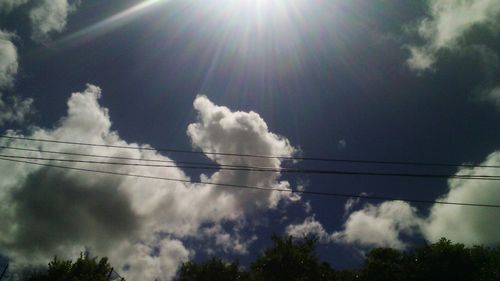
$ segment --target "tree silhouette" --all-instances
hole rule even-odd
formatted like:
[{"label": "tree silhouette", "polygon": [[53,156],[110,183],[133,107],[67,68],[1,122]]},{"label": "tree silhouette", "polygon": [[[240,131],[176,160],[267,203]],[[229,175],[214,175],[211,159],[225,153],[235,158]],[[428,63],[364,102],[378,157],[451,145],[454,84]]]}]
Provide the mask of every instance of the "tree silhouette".
[{"label": "tree silhouette", "polygon": [[273,235],[272,239],[273,243],[271,246],[264,250],[262,254],[251,264],[251,272],[252,280],[257,281],[312,281],[329,280],[335,275],[329,264],[320,262],[315,252],[315,248],[317,241],[317,237],[308,237],[298,240],[291,237],[281,237]]},{"label": "tree silhouette", "polygon": [[88,254],[80,254],[80,256],[74,263],[70,260],[61,260],[56,257],[48,264],[48,269],[45,271],[37,271],[32,273],[23,280],[27,281],[105,281],[109,280],[109,276],[112,269],[107,258],[104,257],[97,261],[97,257],[90,258]]},{"label": "tree silhouette", "polygon": [[215,259],[200,263],[190,262],[184,264],[180,271],[178,281],[246,280],[255,281],[397,281],[422,281],[445,280],[496,281],[500,280],[500,247],[493,249],[482,246],[467,247],[463,244],[455,243],[443,238],[436,243],[427,245],[404,251],[388,248],[375,248],[366,254],[364,263],[359,270],[334,270],[327,262],[321,262],[315,251],[317,239],[313,237],[308,237],[301,239],[295,239],[288,237],[272,236],[273,243],[261,253],[251,265],[247,273],[239,267],[237,263],[227,264]]},{"label": "tree silhouette", "polygon": [[404,268],[403,259],[404,255],[398,251],[394,249],[388,248],[376,248],[371,251],[366,255],[364,265],[361,271],[360,276],[361,280],[370,281],[382,281],[391,280],[395,281],[400,280],[404,280]]},{"label": "tree silhouette", "polygon": [[458,243],[454,243],[442,237],[441,240],[436,243],[420,247],[411,252],[406,254],[404,266],[407,273],[407,280],[454,280],[459,281],[464,280],[476,280],[480,281],[487,280],[500,280],[500,248],[492,249],[482,246],[476,246],[469,248],[462,244]]},{"label": "tree silhouette", "polygon": [[[190,261],[182,264],[175,281],[400,281],[441,281],[445,280],[464,281],[500,281],[500,247],[492,248],[481,246],[468,247],[459,243],[454,243],[444,238],[436,243],[422,246],[406,251],[400,251],[388,248],[376,248],[366,254],[364,263],[359,270],[335,270],[326,262],[322,262],[315,251],[318,239],[314,237],[306,237],[302,239],[297,239],[273,235],[271,245],[262,251],[246,271],[236,262],[228,263],[215,257],[203,262]],[[21,281],[108,281],[112,270],[107,258],[92,258],[87,254],[81,254],[79,258],[74,262],[70,260],[61,260],[56,257],[49,263],[47,271],[30,271]]]},{"label": "tree silhouette", "polygon": [[182,281],[246,281],[250,280],[247,272],[241,270],[237,262],[230,263],[226,263],[217,258],[213,258],[205,262],[199,264],[194,262],[189,262],[183,263],[179,271],[179,277],[175,280]]}]

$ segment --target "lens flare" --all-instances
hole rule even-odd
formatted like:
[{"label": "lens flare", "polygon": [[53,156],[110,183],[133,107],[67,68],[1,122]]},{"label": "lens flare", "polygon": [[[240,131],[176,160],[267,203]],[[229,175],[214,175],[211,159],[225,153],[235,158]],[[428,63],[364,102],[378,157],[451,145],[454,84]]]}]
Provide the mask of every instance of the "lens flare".
[{"label": "lens flare", "polygon": [[167,2],[169,0],[146,0],[139,3],[105,19],[80,30],[70,34],[52,43],[53,46],[68,45],[77,45],[94,39],[107,33],[123,26],[144,14],[158,4]]}]

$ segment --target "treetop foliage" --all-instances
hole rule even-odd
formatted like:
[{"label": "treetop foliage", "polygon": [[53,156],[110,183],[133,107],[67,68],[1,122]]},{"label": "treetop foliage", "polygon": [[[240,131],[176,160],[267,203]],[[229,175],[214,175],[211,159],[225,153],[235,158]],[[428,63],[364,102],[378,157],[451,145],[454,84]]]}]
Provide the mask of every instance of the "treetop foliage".
[{"label": "treetop foliage", "polygon": [[[328,263],[321,260],[315,251],[318,240],[314,237],[306,237],[302,239],[295,239],[291,237],[284,237],[273,235],[272,244],[260,253],[247,269],[240,266],[238,262],[227,262],[215,257],[202,262],[188,261],[181,266],[175,281],[431,281],[435,280],[472,281],[500,281],[500,247],[492,248],[481,246],[468,247],[459,243],[454,243],[444,238],[437,242],[412,249],[408,251],[401,251],[389,248],[376,248],[367,253],[362,267],[356,270],[336,270]],[[70,260],[61,260],[56,257],[49,263],[47,270],[34,272],[22,280],[29,281],[102,281],[110,280],[112,269],[106,257],[99,259],[82,253],[79,258],[74,262]]]},{"label": "treetop foliage", "polygon": [[106,257],[97,260],[97,256],[92,258],[87,254],[80,254],[80,257],[74,262],[70,260],[61,260],[56,257],[48,264],[48,269],[45,271],[37,271],[29,275],[24,281],[108,281],[112,269]]},{"label": "treetop foliage", "polygon": [[262,252],[250,266],[248,271],[240,267],[235,263],[225,263],[215,258],[205,262],[197,263],[191,261],[182,265],[177,281],[211,281],[230,280],[253,281],[415,281],[449,280],[460,281],[500,281],[500,247],[494,249],[482,246],[467,247],[462,244],[452,242],[444,238],[435,243],[423,246],[404,252],[389,248],[375,248],[366,254],[363,266],[357,270],[336,270],[327,263],[320,260],[315,251],[318,239],[311,237],[306,237],[302,239],[294,239],[290,237],[273,236],[271,245]]}]

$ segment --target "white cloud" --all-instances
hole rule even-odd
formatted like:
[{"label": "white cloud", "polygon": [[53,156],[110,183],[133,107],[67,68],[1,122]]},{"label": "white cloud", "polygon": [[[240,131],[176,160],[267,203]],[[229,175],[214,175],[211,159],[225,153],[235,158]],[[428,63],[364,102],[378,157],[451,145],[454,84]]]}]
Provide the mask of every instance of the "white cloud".
[{"label": "white cloud", "polygon": [[[257,236],[253,235],[248,238],[243,237],[240,233],[241,225],[234,227],[232,233],[226,232],[220,224],[213,225],[215,226],[204,228],[197,239],[207,239],[214,238],[214,242],[215,246],[221,249],[226,253],[233,253],[237,254],[242,255],[248,254],[248,249],[253,242],[257,240]],[[211,248],[207,248],[207,253],[213,254],[214,250]]]},{"label": "white cloud", "polygon": [[[427,217],[418,216],[415,209],[408,204],[400,201],[388,201],[376,206],[368,204],[361,210],[353,212],[349,215],[342,231],[333,234],[332,238],[343,243],[353,243],[371,247],[376,246],[386,246],[401,249],[406,246],[400,238],[401,234],[413,235],[411,234],[419,233],[429,241],[434,242],[438,241],[441,237],[445,237],[453,241],[470,245],[484,244],[492,246],[500,244],[500,227],[497,222],[500,215],[500,210],[496,208],[478,207],[438,204],[433,204]],[[461,179],[454,178],[449,180],[449,190],[438,201],[486,204],[497,204],[500,200],[500,189],[497,181]],[[497,168],[477,167],[475,168],[462,168],[455,174],[460,175],[494,175],[498,173]],[[481,166],[500,166],[500,152],[497,151],[489,155]]]},{"label": "white cloud", "polygon": [[407,62],[410,68],[414,70],[419,71],[430,69],[434,63],[436,59],[437,52],[442,49],[446,49],[453,50],[459,48],[461,44],[460,40],[463,38],[464,34],[474,26],[480,24],[486,25],[494,29],[499,22],[500,8],[500,2],[497,0],[466,0],[462,1],[452,0],[429,0],[428,5],[429,15],[418,23],[416,29],[421,38],[425,41],[424,45],[416,46],[409,46],[410,53],[410,57]]},{"label": "white cloud", "polygon": [[51,33],[62,32],[66,26],[68,16],[77,10],[81,0],[41,0],[37,1],[25,0],[0,0],[0,12],[6,14],[11,12],[12,10],[29,2],[33,2],[33,6],[30,4],[29,16],[31,23],[32,30],[31,39],[38,42],[43,43],[49,40]]},{"label": "white cloud", "polygon": [[[15,78],[18,71],[18,58],[17,49],[12,41],[15,35],[11,33],[0,30],[0,90],[10,88],[14,85]],[[0,126],[2,126],[6,123],[21,123],[25,121],[26,116],[33,112],[32,106],[33,99],[24,99],[24,100],[17,96],[11,96],[6,99],[0,91]]]},{"label": "white cloud", "polygon": [[16,8],[19,6],[26,4],[29,0],[0,0],[0,12],[8,13],[15,8]]},{"label": "white cloud", "polygon": [[317,221],[314,216],[310,216],[305,219],[303,223],[299,224],[293,224],[287,226],[285,232],[289,235],[296,238],[303,238],[310,235],[314,235],[318,238],[320,242],[329,242],[329,236],[320,222]]},{"label": "white cloud", "polygon": [[[0,161],[0,222],[3,226],[0,230],[0,252],[13,260],[13,265],[42,264],[55,255],[67,257],[86,249],[99,256],[108,256],[115,267],[131,280],[171,279],[179,264],[195,253],[182,244],[182,239],[195,236],[209,226],[229,222],[240,222],[252,214],[265,211],[283,201],[294,201],[294,196],[276,196],[274,192],[256,192],[217,188],[209,185],[189,183],[190,179],[178,168],[158,168],[131,166],[107,166],[99,167],[75,163],[63,164],[72,167],[87,167],[114,172],[138,174],[186,180],[186,183],[88,173]],[[292,154],[294,150],[285,139],[268,131],[266,123],[256,113],[232,112],[227,108],[214,105],[205,97],[198,97],[194,104],[200,116],[199,122],[190,125],[188,131],[194,146],[214,152],[273,154],[287,156]],[[26,136],[54,140],[69,140],[138,148],[151,146],[125,142],[117,132],[112,130],[108,110],[97,103],[102,91],[97,86],[89,85],[84,92],[72,94],[68,101],[68,113],[53,129],[35,128]],[[52,143],[29,143],[19,140],[4,140],[0,144],[72,152],[165,160],[170,159],[153,150],[128,150],[99,147],[75,147]],[[240,173],[220,171],[209,176],[203,175],[206,180],[253,185],[264,185],[283,188],[288,187],[288,183],[278,181],[279,173]],[[212,156],[211,158],[220,163],[248,165],[249,164],[280,167],[281,162],[275,159],[265,160],[228,156]],[[242,254],[252,240],[230,241],[225,232],[221,229],[213,234],[217,244]],[[230,238],[238,237],[238,233],[232,233]],[[30,156],[43,156],[33,152]],[[10,153],[4,149],[0,153]]]},{"label": "white cloud", "polygon": [[[470,245],[475,244],[498,245],[500,242],[500,226],[497,221],[500,216],[500,210],[496,208],[473,207],[446,205],[441,205],[437,204],[432,207],[430,214],[424,226],[423,231],[428,240],[435,241],[442,237],[446,237],[454,241],[464,243]],[[449,192],[439,200],[458,202],[467,202],[489,204],[498,204],[500,201],[500,187],[497,181],[466,180],[460,179],[451,179],[449,182]],[[480,175],[489,174],[493,175],[498,174],[498,170],[493,168],[479,168],[470,169],[462,169],[456,174],[465,175]],[[500,152],[494,152],[488,156],[486,160],[482,165],[500,165]]]},{"label": "white cloud", "polygon": [[14,83],[15,76],[18,71],[18,59],[17,50],[15,46],[12,42],[13,34],[5,31],[0,30],[0,88],[11,87]]},{"label": "white cloud", "polygon": [[[343,226],[342,230],[329,234],[320,222],[316,220],[314,215],[306,218],[302,223],[288,225],[285,230],[286,234],[293,237],[300,238],[310,235],[315,235],[323,243],[331,243],[354,244],[362,248],[383,247],[389,247],[399,249],[404,249],[408,246],[401,238],[401,234],[411,235],[420,230],[423,222],[416,214],[416,209],[412,207],[407,203],[400,201],[389,201],[378,205],[366,204],[363,209],[350,213]],[[344,206],[348,213],[359,200],[355,199],[349,199]]]},{"label": "white cloud", "polygon": [[431,68],[435,61],[435,51],[430,51],[430,48],[426,47],[409,46],[408,48],[410,52],[410,57],[407,61],[408,66],[412,69],[418,71],[426,70]]},{"label": "white cloud", "polygon": [[[193,146],[207,152],[224,151],[228,153],[235,153],[265,155],[273,155],[285,157],[292,156],[296,151],[290,144],[287,139],[270,132],[264,120],[256,112],[232,112],[226,107],[215,105],[204,96],[198,96],[194,102],[194,107],[199,113],[199,121],[188,126],[187,133],[191,138]],[[276,208],[278,203],[283,199],[294,202],[300,198],[295,195],[279,192],[267,192],[232,189],[223,191],[215,190],[214,195],[223,192],[229,196],[227,200],[234,200],[237,209],[268,208],[266,207]],[[289,182],[277,180],[281,174],[277,172],[269,172],[249,173],[245,171],[238,171],[224,170],[215,173],[209,177],[205,176],[210,182],[221,183],[227,182],[240,185],[261,186],[271,188],[290,189]],[[240,157],[210,154],[206,156],[219,164],[228,165],[239,165],[277,168],[281,167],[281,160],[274,158],[262,158]]]},{"label": "white cloud", "polygon": [[416,209],[404,202],[400,201],[390,201],[377,205],[366,204],[364,208],[350,214],[344,225],[344,230],[333,233],[331,237],[335,242],[342,243],[352,243],[357,244],[363,247],[390,247],[398,249],[404,249],[407,245],[401,240],[400,233],[411,234],[419,227],[421,221],[416,215]]},{"label": "white cloud", "polygon": [[76,10],[79,2],[70,3],[69,0],[42,0],[28,13],[32,24],[32,34],[31,38],[35,41],[40,42],[44,42],[48,40],[51,33],[63,31],[66,25],[68,15]]},{"label": "white cloud", "polygon": [[125,243],[109,257],[112,260],[123,260],[123,263],[130,267],[131,270],[122,275],[126,275],[128,280],[156,280],[161,277],[164,280],[170,280],[175,276],[178,266],[193,256],[194,252],[186,249],[182,242],[178,240],[166,238],[147,244],[138,243],[134,244]]}]

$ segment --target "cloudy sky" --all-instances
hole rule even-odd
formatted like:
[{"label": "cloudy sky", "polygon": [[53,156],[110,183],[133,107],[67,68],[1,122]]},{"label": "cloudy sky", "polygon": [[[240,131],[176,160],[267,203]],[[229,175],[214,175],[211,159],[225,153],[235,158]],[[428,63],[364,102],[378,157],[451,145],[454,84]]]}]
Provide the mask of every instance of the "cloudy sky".
[{"label": "cloudy sky", "polygon": [[[82,251],[109,257],[116,269],[129,280],[171,280],[182,261],[214,256],[240,260],[244,266],[269,244],[272,232],[300,237],[313,233],[320,238],[320,256],[338,268],[359,266],[366,251],[377,246],[405,249],[444,237],[467,244],[500,245],[500,209],[495,208],[329,197],[285,192],[291,190],[500,205],[500,182],[454,178],[422,178],[284,173],[280,168],[333,170],[390,173],[431,173],[451,175],[499,175],[499,170],[487,166],[500,165],[500,2],[496,0],[359,1],[251,0],[132,0],[108,1],[86,0],[0,0],[0,154],[28,158],[0,158],[0,260],[8,261],[13,268],[45,264],[52,256],[73,257]],[[427,167],[285,160],[289,157],[305,157],[388,161],[477,164],[484,167],[437,166]],[[221,168],[229,165],[271,168],[263,172]],[[98,144],[93,146],[27,140],[23,138]],[[264,187],[268,190],[240,189],[226,185]],[[236,156],[227,154],[244,154],[277,156],[270,158]],[[168,151],[164,148],[202,152],[189,154]],[[194,162],[210,166],[203,169],[190,169]],[[141,175],[149,178],[130,177],[125,174]]]}]

